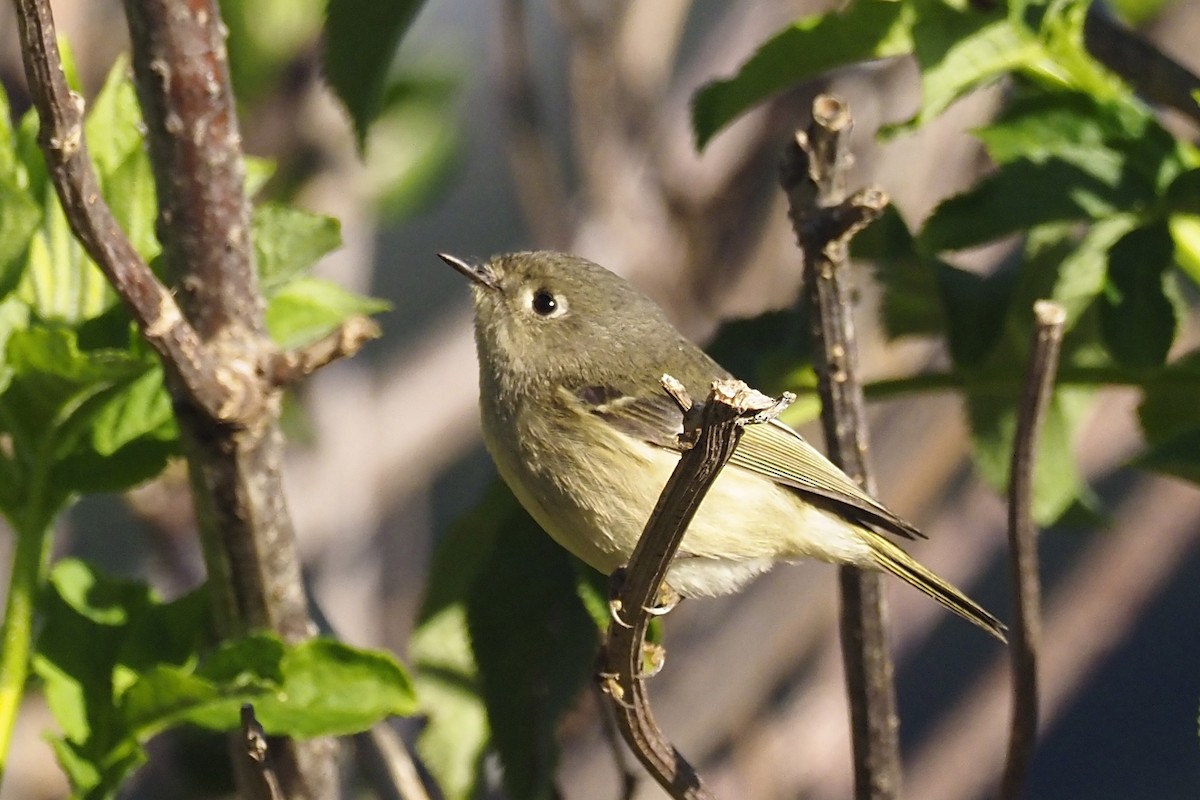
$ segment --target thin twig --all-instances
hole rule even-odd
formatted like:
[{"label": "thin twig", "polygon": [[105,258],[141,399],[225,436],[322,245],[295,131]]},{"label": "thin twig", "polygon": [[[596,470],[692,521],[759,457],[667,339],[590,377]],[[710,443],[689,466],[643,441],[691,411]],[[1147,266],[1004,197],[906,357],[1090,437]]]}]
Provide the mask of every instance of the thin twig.
[{"label": "thin twig", "polygon": [[1035,324],[1027,377],[1019,409],[1011,466],[1008,507],[1011,582],[1014,601],[1014,628],[1010,636],[1013,677],[1012,688],[1012,715],[1007,759],[1001,785],[1001,797],[1012,800],[1022,797],[1037,733],[1039,710],[1038,657],[1041,634],[1041,599],[1036,532],[1032,509],[1035,458],[1042,425],[1054,382],[1065,321],[1064,308],[1050,301],[1039,301],[1034,306]]},{"label": "thin twig", "polygon": [[286,800],[272,761],[266,734],[256,718],[252,704],[244,704],[241,709],[241,729],[244,760],[249,768],[258,778],[255,787],[254,797],[264,800]]},{"label": "thin twig", "polygon": [[320,339],[291,351],[268,353],[263,369],[268,381],[279,387],[295,384],[333,361],[354,356],[366,343],[378,338],[382,334],[379,325],[370,318],[356,315],[347,319],[336,329]]},{"label": "thin twig", "polygon": [[682,385],[669,376],[663,376],[664,386],[684,411],[685,433],[680,439],[685,451],[663,490],[639,540],[612,603],[612,620],[600,659],[599,680],[610,699],[619,730],[640,761],[665,790],[678,800],[714,800],[694,769],[663,735],[649,705],[643,673],[645,635],[652,609],[676,551],[702,499],[737,446],[744,425],[769,419],[791,402],[792,395],[776,401],[750,389],[740,381],[715,381],[708,401],[699,409],[694,408]]},{"label": "thin twig", "polygon": [[232,419],[243,410],[229,405],[229,390],[211,378],[215,368],[198,335],[181,311],[170,291],[157,279],[119,227],[100,190],[98,180],[88,152],[83,123],[83,99],[69,89],[57,43],[57,35],[51,10],[47,0],[15,0],[22,54],[30,94],[40,120],[38,139],[53,183],[72,231],[105,275],[138,326],[145,339],[189,393],[198,407],[217,419]]},{"label": "thin twig", "polygon": [[[876,491],[869,473],[865,414],[861,384],[857,372],[857,351],[846,270],[849,238],[881,213],[888,200],[883,192],[871,188],[846,197],[845,174],[851,160],[845,148],[852,122],[847,105],[831,95],[820,95],[813,101],[813,120],[807,132],[799,132],[784,154],[780,180],[789,200],[789,213],[804,259],[806,295],[813,312],[813,324],[821,355],[818,371],[824,433],[829,457],[870,494]],[[885,642],[883,600],[879,575],[844,566],[839,571],[842,601],[842,644],[851,714],[856,798],[878,800],[898,796],[901,778],[893,668]]]}]

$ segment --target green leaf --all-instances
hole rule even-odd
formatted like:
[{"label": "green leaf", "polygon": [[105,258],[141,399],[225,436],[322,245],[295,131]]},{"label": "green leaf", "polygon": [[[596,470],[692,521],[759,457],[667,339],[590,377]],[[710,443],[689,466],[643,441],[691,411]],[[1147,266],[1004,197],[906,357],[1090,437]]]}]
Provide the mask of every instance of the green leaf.
[{"label": "green leaf", "polygon": [[266,316],[267,326],[271,336],[280,347],[291,348],[313,341],[330,332],[352,315],[378,313],[389,309],[391,305],[384,301],[351,293],[328,281],[305,277],[293,281],[279,288],[269,301]]},{"label": "green leaf", "polygon": [[1154,200],[1155,194],[1151,186],[1130,186],[1123,182],[1119,169],[1106,169],[1114,166],[1098,152],[1095,162],[1085,168],[1053,157],[1042,161],[1020,160],[1001,165],[996,173],[982,180],[969,190],[941,202],[927,220],[919,236],[920,247],[928,252],[965,249],[1048,223],[1105,218]]},{"label": "green leaf", "polygon": [[853,259],[870,261],[883,293],[880,308],[882,323],[888,337],[939,335],[943,332],[946,324],[939,296],[935,265],[932,260],[919,254],[912,234],[894,206],[889,205],[880,218],[855,236],[851,243]]},{"label": "green leaf", "polygon": [[424,618],[410,640],[409,647],[416,671],[415,680],[416,689],[426,721],[417,743],[422,762],[430,771],[447,800],[465,800],[476,797],[482,783],[483,760],[490,734],[487,715],[478,684],[478,673],[468,634],[465,607],[460,603],[442,606],[435,612]]},{"label": "green leaf", "polygon": [[598,644],[597,627],[578,596],[571,557],[523,512],[508,518],[503,527],[503,545],[493,548],[485,568],[478,573],[467,604],[467,623],[480,676],[494,745],[503,763],[504,782],[510,796],[525,798],[552,797],[554,772],[558,758],[556,731],[561,720],[591,676]]},{"label": "green leaf", "polygon": [[15,183],[15,179],[9,175],[0,174],[0,301],[13,291],[19,283],[25,269],[25,256],[31,241],[42,219],[42,210],[40,205]]},{"label": "green leaf", "polygon": [[304,274],[322,257],[340,247],[342,243],[340,224],[336,219],[269,202],[254,209],[252,235],[262,291],[269,296],[278,288]]},{"label": "green leaf", "polygon": [[[1090,409],[1093,398],[1091,392],[1059,388],[1055,391],[1048,404],[1035,460],[1033,513],[1038,523],[1045,526],[1053,523],[1082,498],[1086,507],[1095,502],[1082,479],[1075,461],[1074,434]],[[975,462],[985,480],[999,492],[1007,491],[1016,426],[1016,407],[1019,395],[1019,385],[1009,393],[975,386],[968,382],[968,414],[971,425]]]},{"label": "green leaf", "polygon": [[[1056,251],[1048,256],[1058,262],[1057,269],[1046,269],[1056,277],[1048,296],[1061,305],[1066,313],[1065,329],[1069,331],[1103,292],[1107,278],[1109,252],[1114,244],[1138,225],[1138,217],[1131,215],[1117,215],[1092,225],[1068,253],[1061,255],[1061,250],[1074,237],[1073,226],[1065,226],[1057,231],[1060,237]],[[1040,269],[1042,265],[1028,264],[1026,270]]]},{"label": "green leaf", "polygon": [[913,4],[883,0],[857,0],[843,11],[815,15],[801,19],[776,33],[729,79],[714,81],[699,89],[692,102],[692,125],[698,148],[702,150],[716,133],[757,103],[801,81],[833,68],[857,61],[908,54],[912,49]]},{"label": "green leaf", "polygon": [[30,473],[40,470],[51,476],[47,482],[55,497],[64,498],[74,491],[125,489],[158,473],[176,446],[177,433],[173,413],[156,360],[117,349],[80,350],[75,331],[59,326],[37,326],[12,333],[6,347],[12,377],[0,398],[0,428],[9,431],[17,458]]},{"label": "green leaf", "polygon": [[138,148],[131,151],[104,180],[104,190],[115,219],[139,255],[149,264],[162,251],[156,233],[157,198],[151,165],[145,152]]},{"label": "green leaf", "polygon": [[1177,333],[1181,316],[1187,312],[1181,300],[1172,301],[1173,287],[1168,269],[1173,262],[1173,242],[1165,222],[1131,231],[1119,240],[1109,252],[1108,281],[1100,306],[1100,322],[1106,348],[1118,363],[1135,367],[1157,366],[1163,364]]},{"label": "green leaf", "polygon": [[16,157],[16,139],[12,125],[11,108],[4,88],[0,85],[0,179],[7,179],[17,183],[18,171],[18,161]]},{"label": "green leaf", "polygon": [[916,115],[908,122],[887,128],[889,134],[915,128],[935,118],[960,97],[1042,57],[1044,52],[1038,40],[1028,28],[1008,17],[1002,5],[998,3],[994,10],[982,11],[971,3],[958,9],[947,2],[933,1],[919,3],[920,11],[912,27],[915,56],[921,71],[922,104]]},{"label": "green leaf", "polygon": [[422,5],[421,0],[393,0],[389,2],[375,2],[371,0],[329,0],[326,13],[324,44],[324,60],[326,76],[332,88],[350,113],[360,146],[365,142],[368,129],[382,106],[383,92],[389,70],[399,43]]},{"label": "green leaf", "polygon": [[142,118],[135,90],[129,78],[129,65],[126,55],[117,57],[107,76],[105,83],[92,103],[85,122],[85,130],[89,152],[101,177],[114,173],[128,158],[131,154],[142,149],[143,135],[140,129]]},{"label": "green leaf", "polygon": [[413,714],[417,707],[413,687],[408,675],[392,655],[384,652],[359,649],[328,639],[314,639],[288,648],[282,661],[283,684],[280,691],[263,697],[255,703],[256,716],[268,733],[307,737],[350,734],[362,731],[388,716],[405,716]]},{"label": "green leaf", "polygon": [[87,256],[69,228],[65,215],[52,189],[47,186],[43,198],[42,226],[29,241],[26,266],[16,293],[39,318],[60,321],[72,324],[100,314],[116,300],[99,268]]},{"label": "green leaf", "polygon": [[83,492],[122,491],[158,475],[178,449],[178,430],[170,399],[165,389],[161,369],[155,364],[142,375],[99,398],[88,408],[90,416],[78,442],[72,442],[69,451],[61,452],[52,473],[54,480]]},{"label": "green leaf", "polygon": [[459,520],[435,550],[416,631],[410,642],[410,651],[415,667],[415,684],[427,722],[417,742],[422,759],[448,800],[465,800],[474,796],[481,777],[483,755],[489,740],[490,730],[479,684],[478,671],[467,630],[465,602],[477,577],[486,566],[499,537],[503,521],[517,513],[517,504],[508,488],[497,480],[477,507]]}]

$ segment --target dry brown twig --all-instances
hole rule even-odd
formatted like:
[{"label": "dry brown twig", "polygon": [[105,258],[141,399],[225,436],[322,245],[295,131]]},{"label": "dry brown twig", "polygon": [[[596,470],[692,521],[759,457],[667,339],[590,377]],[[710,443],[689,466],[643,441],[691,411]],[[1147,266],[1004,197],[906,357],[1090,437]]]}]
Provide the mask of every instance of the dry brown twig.
[{"label": "dry brown twig", "polygon": [[[853,123],[847,105],[832,95],[819,95],[813,102],[813,121],[806,132],[799,132],[784,154],[780,180],[789,200],[789,214],[803,255],[807,299],[813,311],[813,324],[821,355],[818,367],[823,426],[829,458],[871,494],[876,491],[869,473],[865,414],[861,384],[857,375],[857,353],[849,286],[845,277],[850,237],[880,214],[889,201],[881,190],[867,189],[846,197],[845,172],[851,162],[845,146]],[[839,572],[842,600],[842,643],[851,715],[856,797],[877,799],[898,797],[901,782],[897,719],[891,660],[885,643],[883,600],[879,575],[843,566]]]},{"label": "dry brown twig", "polygon": [[690,764],[663,735],[651,712],[643,671],[646,631],[670,564],[701,501],[736,448],[744,425],[768,420],[778,414],[795,398],[789,394],[776,401],[735,380],[714,381],[711,394],[703,406],[694,406],[684,387],[666,374],[662,384],[684,412],[684,434],[679,438],[684,451],[648,520],[629,563],[612,598],[612,619],[599,661],[598,678],[614,712],[620,732],[643,765],[667,792],[679,800],[713,800],[713,796]]},{"label": "dry brown twig", "polygon": [[1011,582],[1014,606],[1013,630],[1010,639],[1013,676],[1012,693],[1012,715],[1007,758],[1001,785],[1001,798],[1023,797],[1025,780],[1036,740],[1039,710],[1038,657],[1041,635],[1041,600],[1036,531],[1032,510],[1035,457],[1041,429],[1054,382],[1065,323],[1065,311],[1059,304],[1042,300],[1034,305],[1035,325],[1027,375],[1018,413],[1010,476],[1008,508]]}]

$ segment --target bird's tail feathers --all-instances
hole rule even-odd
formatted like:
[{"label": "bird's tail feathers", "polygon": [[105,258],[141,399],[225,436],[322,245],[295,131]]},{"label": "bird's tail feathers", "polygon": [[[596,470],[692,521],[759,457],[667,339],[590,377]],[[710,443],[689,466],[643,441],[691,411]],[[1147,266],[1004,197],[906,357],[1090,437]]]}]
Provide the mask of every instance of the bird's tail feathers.
[{"label": "bird's tail feathers", "polygon": [[869,531],[863,533],[878,566],[916,588],[956,614],[980,627],[1001,641],[1006,642],[1005,632],[1006,628],[996,617],[951,585],[920,564],[903,550],[879,534]]}]

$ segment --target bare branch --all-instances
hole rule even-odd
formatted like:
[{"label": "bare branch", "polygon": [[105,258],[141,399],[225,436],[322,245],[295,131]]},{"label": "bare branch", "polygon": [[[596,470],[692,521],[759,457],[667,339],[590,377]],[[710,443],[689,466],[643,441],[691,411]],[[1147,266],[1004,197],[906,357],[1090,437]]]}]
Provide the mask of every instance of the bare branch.
[{"label": "bare branch", "polygon": [[266,357],[263,371],[268,381],[274,386],[281,387],[294,384],[335,360],[352,357],[367,343],[380,337],[381,330],[376,322],[368,317],[351,316],[335,330],[316,341],[295,350],[284,352],[272,351]]},{"label": "bare branch", "polygon": [[1153,103],[1169,106],[1188,116],[1196,123],[1200,123],[1200,106],[1193,93],[1200,91],[1200,77],[1118,22],[1097,2],[1088,7],[1084,27],[1084,43],[1089,53],[1108,68],[1130,83],[1136,91]]},{"label": "bare branch", "polygon": [[271,757],[266,735],[256,718],[252,704],[244,704],[241,709],[241,731],[244,748],[242,753],[243,759],[258,779],[253,797],[263,800],[285,800]]},{"label": "bare branch", "polygon": [[354,735],[353,739],[357,758],[357,763],[379,800],[429,800],[429,796],[408,750],[398,734],[387,722],[383,721],[376,724],[369,730]]},{"label": "bare branch", "polygon": [[[798,132],[792,145],[785,150],[780,179],[789,201],[789,214],[803,255],[807,299],[813,310],[814,333],[820,345],[821,360],[818,367],[823,426],[829,457],[869,493],[876,491],[869,473],[865,414],[861,384],[857,374],[857,350],[846,271],[849,237],[881,213],[888,200],[882,190],[864,190],[846,199],[844,173],[851,160],[845,145],[853,122],[847,105],[831,95],[820,95],[813,101],[813,120],[807,132]],[[879,575],[844,566],[839,571],[842,601],[842,644],[850,706],[857,798],[893,798],[899,794],[901,777],[893,668],[885,642],[883,600]]]},{"label": "bare branch", "polygon": [[1041,599],[1036,532],[1032,509],[1034,468],[1037,446],[1057,367],[1065,319],[1063,307],[1049,301],[1039,301],[1034,305],[1035,327],[1026,382],[1018,414],[1009,485],[1009,510],[1010,575],[1014,600],[1014,629],[1011,635],[1012,683],[1012,715],[1008,753],[1001,786],[1001,797],[1015,799],[1024,796],[1024,785],[1037,734],[1039,708],[1038,657],[1041,635]]},{"label": "bare branch", "polygon": [[38,139],[52,180],[72,231],[106,276],[146,339],[197,405],[214,418],[227,418],[229,391],[211,378],[215,369],[196,332],[186,320],[171,293],[157,279],[119,227],[101,193],[84,134],[82,98],[69,90],[58,47],[53,17],[47,0],[15,0],[23,56],[28,85],[40,122]]},{"label": "bare branch", "polygon": [[700,408],[694,408],[681,384],[669,376],[663,376],[664,387],[684,410],[685,432],[679,439],[685,449],[648,520],[627,568],[613,575],[622,579],[612,603],[613,618],[601,656],[598,678],[609,697],[620,732],[646,769],[674,799],[712,800],[713,796],[690,764],[663,735],[654,718],[647,696],[643,668],[645,635],[654,604],[675,553],[701,501],[736,448],[745,424],[763,421],[779,413],[794,397],[787,394],[780,402],[752,390],[740,381],[715,381],[708,401]]}]

